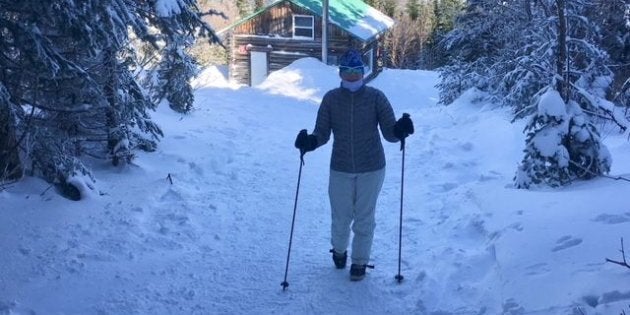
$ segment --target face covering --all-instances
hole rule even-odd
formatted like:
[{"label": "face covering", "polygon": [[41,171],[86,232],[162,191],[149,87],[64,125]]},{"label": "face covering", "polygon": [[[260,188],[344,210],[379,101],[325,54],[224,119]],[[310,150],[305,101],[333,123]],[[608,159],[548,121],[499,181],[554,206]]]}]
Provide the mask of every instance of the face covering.
[{"label": "face covering", "polygon": [[361,80],[354,81],[350,81],[342,80],[341,82],[341,86],[351,91],[351,92],[355,92],[360,89],[363,85],[363,79],[359,79]]}]

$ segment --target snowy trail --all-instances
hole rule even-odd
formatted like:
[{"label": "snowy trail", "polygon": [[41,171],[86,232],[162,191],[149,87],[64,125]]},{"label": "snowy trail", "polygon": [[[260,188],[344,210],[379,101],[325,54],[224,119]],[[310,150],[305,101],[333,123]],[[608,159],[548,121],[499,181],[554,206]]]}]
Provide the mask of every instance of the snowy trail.
[{"label": "snowy trail", "polygon": [[[395,284],[397,257],[400,153],[397,144],[386,144],[389,159],[387,177],[378,207],[378,224],[373,254],[377,267],[363,283],[349,283],[347,270],[340,271],[333,269],[328,252],[329,211],[326,190],[328,161],[330,145],[307,155],[303,173],[289,277],[289,291],[281,293],[279,284],[282,278],[299,159],[292,145],[294,132],[313,125],[316,107],[283,100],[276,104],[249,104],[230,101],[231,92],[213,89],[198,92],[198,101],[208,113],[197,113],[209,119],[184,118],[181,123],[167,122],[167,126],[180,126],[181,130],[166,130],[173,137],[165,139],[164,147],[175,150],[158,155],[146,155],[143,159],[161,158],[165,160],[146,162],[151,165],[166,165],[162,173],[170,172],[175,184],[161,186],[144,206],[140,204],[116,207],[112,219],[130,220],[124,215],[127,209],[137,212],[136,221],[105,225],[115,227],[101,243],[117,259],[128,253],[135,256],[139,268],[122,281],[135,281],[138,292],[109,292],[102,308],[115,313],[141,311],[158,302],[169,311],[233,313],[405,313],[455,310],[459,314],[479,313],[466,305],[485,298],[475,287],[476,281],[491,271],[496,262],[484,245],[483,227],[473,226],[465,218],[479,216],[478,207],[458,204],[463,198],[453,198],[452,194],[470,193],[457,187],[462,182],[460,165],[474,165],[473,161],[435,161],[435,151],[453,149],[440,146],[461,146],[463,151],[470,150],[469,145],[443,138],[431,123],[441,109],[429,107],[413,112],[419,132],[408,143],[407,196],[422,195],[419,200],[431,200],[430,204],[406,203],[403,247],[406,252],[423,252],[427,255],[403,256],[403,273],[407,280],[401,285]],[[276,121],[248,120],[241,117],[270,117],[262,114],[268,106],[285,106],[287,114]],[[199,146],[199,156],[177,155],[178,147]],[[275,138],[261,139],[257,130],[277,127]],[[458,292],[468,295],[459,305],[451,305],[452,296]],[[119,235],[129,236],[128,227],[135,228],[135,242],[122,240]],[[440,239],[439,246],[423,247],[425,240]],[[429,275],[424,269],[432,265],[445,265]],[[178,119],[177,115],[166,112],[161,120]],[[450,217],[453,212],[466,212],[456,216]],[[197,300],[212,301],[195,305]],[[128,244],[127,248],[118,248],[120,244]],[[154,285],[161,278],[163,285]],[[259,93],[253,90],[240,93]],[[465,266],[476,266],[474,271]]]},{"label": "snowy trail", "polygon": [[[214,126],[226,136],[217,138],[218,142],[225,141],[225,148],[236,152],[233,164],[239,166],[229,185],[232,191],[247,191],[248,200],[262,200],[261,204],[249,205],[233,200],[228,207],[236,219],[233,225],[223,227],[227,236],[232,228],[236,237],[252,237],[251,241],[238,240],[237,244],[252,244],[251,248],[236,248],[227,237],[220,240],[228,249],[211,269],[224,269],[224,279],[214,279],[216,288],[221,288],[218,300],[227,302],[218,309],[228,312],[241,296],[248,296],[248,282],[259,282],[255,290],[268,289],[238,303],[241,311],[294,313],[298,312],[317,313],[390,313],[429,312],[455,310],[460,313],[479,313],[479,309],[467,306],[489,294],[475,288],[479,279],[487,277],[496,263],[485,243],[487,234],[474,224],[480,209],[472,201],[464,205],[459,204],[460,197],[451,202],[452,194],[470,194],[469,190],[460,192],[459,185],[476,179],[463,179],[460,167],[475,166],[474,157],[459,161],[430,161],[436,150],[469,152],[472,145],[439,136],[454,125],[434,126],[435,119],[444,114],[442,109],[432,105],[411,111],[420,132],[409,141],[406,170],[407,182],[406,199],[432,200],[431,204],[425,205],[407,201],[405,208],[402,273],[407,279],[402,285],[395,284],[394,277],[397,270],[398,222],[400,190],[400,153],[398,144],[386,144],[388,159],[387,177],[377,211],[378,224],[373,253],[376,269],[370,273],[369,280],[360,284],[348,282],[347,270],[338,271],[333,268],[327,251],[329,247],[329,210],[327,194],[327,175],[330,145],[306,155],[298,204],[295,232],[288,279],[290,286],[287,292],[277,293],[283,273],[299,162],[297,152],[292,146],[294,135],[301,128],[312,128],[317,107],[312,104],[280,99],[277,104],[238,104],[226,102],[240,111],[248,111],[246,117],[259,117],[263,119],[245,121],[225,120],[235,129],[230,131],[224,126]],[[286,116],[275,118],[279,121],[265,121],[263,113],[268,106],[285,106]],[[256,136],[258,128],[273,128],[281,125],[274,139],[261,139]],[[210,90],[208,99],[214,103],[213,110],[228,112],[228,108],[218,108],[220,91]],[[463,289],[469,297],[458,305],[451,305],[452,296]],[[450,262],[437,273],[427,275],[424,266],[444,263]],[[441,247],[423,247],[424,239],[443,239]],[[230,132],[239,133],[238,144],[228,140]],[[454,221],[450,219],[450,212],[465,212]],[[281,192],[270,181],[285,183]],[[336,297],[329,305],[320,301]],[[259,238],[266,231],[279,232]],[[466,242],[461,246],[453,245],[453,241]],[[408,254],[425,251],[426,256]],[[260,250],[260,241],[265,242],[265,250]],[[440,169],[427,169],[430,165],[437,165]],[[462,266],[476,266],[474,271]],[[239,262],[249,265],[245,270]],[[247,93],[259,93],[254,88]],[[254,152],[247,155],[248,147]],[[205,101],[201,92],[200,102]]]},{"label": "snowy trail", "polygon": [[[151,242],[150,247],[178,251],[179,260],[158,264],[156,273],[168,281],[187,277],[187,271],[194,269],[187,286],[154,288],[148,300],[137,297],[141,306],[160,296],[181,295],[185,301],[209,294],[213,303],[201,308],[222,313],[342,313],[347,312],[380,314],[425,311],[452,310],[451,296],[462,284],[459,273],[470,272],[449,264],[438,273],[429,275],[422,267],[451,261],[466,265],[491,263],[484,250],[482,235],[475,242],[469,233],[457,237],[466,241],[463,247],[469,252],[479,242],[471,254],[451,245],[452,232],[468,222],[451,222],[448,214],[453,211],[471,211],[449,201],[450,194],[462,180],[455,178],[443,183],[445,175],[426,171],[429,159],[435,150],[452,150],[437,147],[446,143],[439,135],[442,131],[432,131],[431,120],[417,119],[418,128],[425,131],[409,142],[406,199],[418,194],[429,196],[435,205],[423,205],[408,201],[405,207],[403,271],[406,281],[399,286],[394,280],[397,264],[398,218],[400,190],[400,153],[398,144],[386,144],[389,160],[386,181],[378,207],[378,224],[374,250],[374,262],[377,267],[363,283],[349,283],[347,270],[334,270],[329,257],[329,210],[327,194],[327,178],[330,144],[305,156],[288,281],[291,287],[282,293],[279,285],[283,275],[299,162],[297,151],[293,147],[294,134],[301,128],[312,128],[317,105],[278,97],[277,104],[253,104],[234,102],[230,90],[210,89],[198,91],[198,102],[205,105],[197,114],[208,119],[183,118],[180,130],[170,130],[174,143],[165,143],[164,147],[199,146],[200,156],[179,156],[175,151],[162,154],[178,162],[179,169],[172,172],[174,184],[157,195],[144,226],[150,232],[141,242]],[[412,252],[422,251],[424,241],[431,238],[444,240],[441,247],[424,248],[428,256],[408,256]],[[439,108],[429,107],[411,113],[415,118],[441,114]],[[281,105],[287,116],[269,118],[264,112]],[[275,134],[274,138],[263,138],[258,135],[262,128],[272,128],[266,134]],[[463,304],[456,306],[460,313],[477,313]],[[161,119],[180,119],[166,111]],[[202,143],[204,134],[201,130],[214,134]],[[457,166],[448,166],[456,178],[458,173]],[[471,301],[481,297],[470,289]],[[423,133],[433,136],[433,141],[425,140]],[[261,93],[253,89],[239,93]],[[213,151],[223,152],[213,159]],[[175,121],[164,125],[178,126]],[[180,205],[179,209],[168,208],[173,205]],[[249,100],[256,96],[247,96],[242,99]],[[427,228],[442,225],[447,228]],[[336,299],[324,304],[332,296]],[[442,160],[437,165],[450,163]],[[197,194],[185,193],[197,190]]]},{"label": "snowy trail", "polygon": [[[389,96],[397,116],[410,112],[417,133],[408,139],[406,151],[402,273],[406,280],[398,285],[393,278],[397,273],[401,162],[399,144],[384,143],[387,160],[386,178],[377,206],[377,225],[371,260],[375,267],[362,282],[349,282],[348,270],[335,270],[328,252],[330,216],[327,191],[331,143],[305,155],[286,292],[282,286],[300,158],[292,143],[301,128],[313,129],[319,98],[337,80],[333,69],[307,60],[299,66],[323,78],[319,88],[305,77],[305,82],[268,82],[268,87],[251,88],[202,83],[196,93],[196,112],[183,117],[162,106],[154,116],[167,134],[155,153],[141,153],[134,164],[113,172],[110,166],[94,161],[99,188],[106,195],[72,203],[47,190],[47,185],[31,177],[8,193],[0,193],[0,201],[20,206],[0,226],[0,248],[8,250],[0,262],[0,314],[425,314],[429,315],[518,314],[553,315],[580,314],[577,307],[589,315],[618,313],[630,300],[625,270],[603,263],[603,257],[617,258],[618,240],[630,223],[630,204],[616,201],[629,187],[602,178],[555,191],[525,191],[508,188],[524,143],[521,125],[509,123],[509,113],[488,105],[471,105],[474,95],[466,95],[449,107],[437,106],[436,73],[386,70],[374,83]],[[630,156],[626,141],[614,138],[612,149]],[[615,164],[617,174],[630,173],[630,165]],[[276,89],[286,83],[286,92]]]}]

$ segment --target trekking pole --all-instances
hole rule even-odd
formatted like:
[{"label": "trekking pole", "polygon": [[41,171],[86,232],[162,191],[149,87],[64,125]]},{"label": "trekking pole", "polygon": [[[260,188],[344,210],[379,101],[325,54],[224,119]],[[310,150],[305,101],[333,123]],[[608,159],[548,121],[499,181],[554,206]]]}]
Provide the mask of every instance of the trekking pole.
[{"label": "trekking pole", "polygon": [[405,141],[404,137],[401,141],[402,158],[401,179],[401,186],[400,207],[399,230],[399,242],[398,265],[398,273],[395,277],[398,283],[401,283],[404,278],[401,274],[401,251],[402,245],[401,247],[402,240],[403,206],[404,179],[404,175],[405,153]]},{"label": "trekking pole", "polygon": [[290,285],[287,281],[288,270],[292,243],[293,234],[295,222],[297,205],[299,188],[300,186],[300,182],[302,170],[302,167],[304,163],[303,159],[303,155],[302,153],[300,164],[296,191],[292,222],[290,235],[288,251],[287,255],[285,271],[284,280],[281,284],[283,288],[283,292]]}]

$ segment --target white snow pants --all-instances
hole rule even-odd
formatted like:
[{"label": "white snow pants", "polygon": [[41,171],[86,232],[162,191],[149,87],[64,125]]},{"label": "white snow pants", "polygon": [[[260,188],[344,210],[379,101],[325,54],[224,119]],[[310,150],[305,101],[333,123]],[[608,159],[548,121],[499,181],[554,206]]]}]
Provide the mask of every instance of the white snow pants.
[{"label": "white snow pants", "polygon": [[344,253],[348,247],[351,226],[354,235],[352,243],[351,259],[353,264],[365,264],[369,262],[375,226],[375,209],[378,196],[382,187],[385,175],[385,168],[373,172],[359,173],[347,173],[330,170],[329,187],[329,195],[331,207],[332,222],[331,227],[331,243],[335,252]]}]

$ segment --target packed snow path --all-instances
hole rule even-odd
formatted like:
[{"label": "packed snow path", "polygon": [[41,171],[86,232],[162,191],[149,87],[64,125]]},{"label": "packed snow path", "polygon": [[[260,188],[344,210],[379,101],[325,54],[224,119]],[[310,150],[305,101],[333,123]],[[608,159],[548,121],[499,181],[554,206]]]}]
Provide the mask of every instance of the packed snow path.
[{"label": "packed snow path", "polygon": [[[384,143],[388,161],[386,178],[377,208],[377,225],[372,256],[375,267],[362,282],[349,282],[348,270],[335,270],[328,252],[330,216],[327,189],[331,143],[305,155],[286,292],[282,287],[300,157],[292,144],[299,129],[313,130],[319,97],[336,83],[334,69],[308,60],[271,77],[259,88],[234,87],[226,84],[200,82],[196,95],[196,111],[183,117],[163,107],[154,116],[167,134],[156,153],[140,154],[134,164],[113,172],[109,165],[93,162],[103,195],[72,203],[58,196],[40,181],[32,178],[0,194],[1,203],[15,205],[20,209],[4,207],[0,246],[6,252],[0,260],[0,314],[481,314],[614,314],[630,303],[629,272],[604,262],[604,257],[617,258],[618,239],[628,231],[630,206],[614,200],[630,186],[603,179],[555,191],[525,191],[509,188],[523,145],[522,125],[509,124],[509,112],[486,105],[472,105],[474,92],[448,107],[437,106],[436,73],[416,71],[385,71],[373,84],[386,92],[398,117],[408,111],[415,123],[416,133],[408,139],[406,152],[402,274],[406,279],[399,285],[393,277],[397,274],[401,157],[398,144]],[[630,156],[630,152],[614,140],[612,151]],[[301,71],[315,73],[315,78],[297,75]],[[630,173],[627,167],[616,172]]]}]

